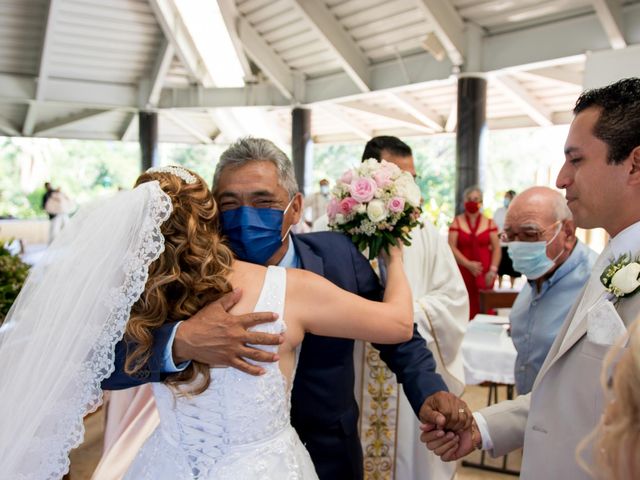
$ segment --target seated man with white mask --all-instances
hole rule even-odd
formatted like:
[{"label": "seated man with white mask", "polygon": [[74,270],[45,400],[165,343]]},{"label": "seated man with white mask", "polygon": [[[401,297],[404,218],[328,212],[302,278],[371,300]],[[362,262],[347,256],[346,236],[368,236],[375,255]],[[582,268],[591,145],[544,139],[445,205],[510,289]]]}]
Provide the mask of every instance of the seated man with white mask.
[{"label": "seated man with white mask", "polygon": [[531,187],[515,197],[507,212],[502,240],[506,244],[515,269],[525,275],[528,281],[519,294],[510,313],[512,338],[518,354],[515,369],[516,386],[519,394],[529,393],[551,346],[570,309],[589,276],[597,254],[576,238],[572,215],[563,196],[558,192],[546,187]]}]

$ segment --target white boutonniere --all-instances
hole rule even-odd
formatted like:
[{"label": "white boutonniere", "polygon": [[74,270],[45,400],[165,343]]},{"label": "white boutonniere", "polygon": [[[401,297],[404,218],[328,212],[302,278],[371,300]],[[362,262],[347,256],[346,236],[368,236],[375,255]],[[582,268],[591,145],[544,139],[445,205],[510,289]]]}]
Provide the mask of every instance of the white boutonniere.
[{"label": "white boutonniere", "polygon": [[600,279],[606,290],[612,294],[618,299],[628,297],[640,291],[640,256],[633,259],[630,254],[623,254],[618,259],[613,261],[603,272]]}]

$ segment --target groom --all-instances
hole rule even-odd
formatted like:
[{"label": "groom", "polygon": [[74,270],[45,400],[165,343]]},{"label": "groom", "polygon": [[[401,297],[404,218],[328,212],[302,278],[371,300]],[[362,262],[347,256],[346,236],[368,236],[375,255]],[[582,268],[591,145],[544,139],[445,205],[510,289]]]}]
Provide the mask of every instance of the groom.
[{"label": "groom", "polygon": [[[604,399],[599,380],[604,357],[617,335],[623,334],[640,312],[640,293],[617,299],[605,291],[599,277],[609,264],[624,254],[637,258],[640,254],[640,128],[640,78],[630,78],[605,87],[585,92],[578,99],[565,147],[565,162],[558,175],[556,185],[566,191],[566,199],[577,226],[584,228],[603,227],[612,238],[596,262],[586,285],[565,321],[541,368],[530,394],[483,409],[475,413],[472,429],[451,440],[428,425],[422,437],[428,447],[448,460],[454,460],[466,455],[476,448],[488,449],[492,455],[499,456],[524,446],[521,474],[522,479],[588,479],[593,478],[579,467],[576,458],[576,446],[594,429],[604,410]],[[603,335],[603,330],[612,333],[616,335]]]},{"label": "groom", "polygon": [[[327,232],[297,236],[289,234],[290,228],[299,221],[302,211],[302,198],[298,192],[292,165],[284,153],[268,140],[248,138],[237,142],[224,152],[217,167],[214,179],[214,193],[224,221],[223,231],[239,258],[257,263],[307,269],[323,276],[342,288],[369,298],[381,299],[382,292],[377,277],[366,260],[347,237],[340,234]],[[302,345],[292,393],[292,422],[310,453],[321,480],[359,479],[363,477],[362,452],[357,432],[358,410],[354,395],[353,340],[322,337],[307,334]],[[399,345],[379,345],[380,354],[403,385],[412,408],[421,420],[459,428],[471,422],[464,403],[446,391],[446,386],[435,370],[435,361],[415,328],[413,340]],[[120,348],[115,373],[103,386],[107,389],[162,379],[153,368],[164,369],[162,356],[168,351],[173,353],[171,360],[179,362],[195,360],[218,366],[219,359],[211,358],[211,352],[225,350],[235,339],[231,336],[219,333],[234,318],[212,310],[195,316],[179,325],[166,325],[156,337],[154,354],[148,376],[134,380],[121,374],[123,350]],[[223,215],[241,207],[248,207],[242,215]],[[250,350],[243,345],[245,356],[251,356]],[[237,366],[232,360],[223,366]],[[276,360],[270,357],[259,359],[263,361]],[[263,337],[255,343],[269,340]],[[172,334],[176,338],[171,347]]]}]

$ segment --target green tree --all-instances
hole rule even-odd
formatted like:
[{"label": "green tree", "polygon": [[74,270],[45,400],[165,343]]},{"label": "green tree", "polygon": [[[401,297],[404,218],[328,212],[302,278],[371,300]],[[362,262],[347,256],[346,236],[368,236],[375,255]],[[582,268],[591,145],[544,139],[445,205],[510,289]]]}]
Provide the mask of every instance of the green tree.
[{"label": "green tree", "polygon": [[[455,139],[451,135],[445,136],[403,139],[412,147],[417,172],[419,176],[417,180],[425,199],[424,211],[439,228],[448,224],[453,214],[453,192],[455,184]],[[356,166],[360,163],[364,144],[314,145],[313,186],[316,187],[320,179],[327,178],[333,183],[347,170]]]},{"label": "green tree", "polygon": [[219,145],[193,145],[171,144],[162,144],[159,149],[160,157],[160,163],[163,165],[180,165],[193,171],[199,175],[210,185],[212,181],[214,173],[219,157],[226,147]]}]

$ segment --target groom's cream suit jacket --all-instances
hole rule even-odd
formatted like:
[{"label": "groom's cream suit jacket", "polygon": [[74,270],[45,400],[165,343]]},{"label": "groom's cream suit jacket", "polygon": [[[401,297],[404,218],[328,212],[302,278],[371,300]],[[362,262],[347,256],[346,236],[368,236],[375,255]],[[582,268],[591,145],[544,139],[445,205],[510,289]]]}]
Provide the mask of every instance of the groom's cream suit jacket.
[{"label": "groom's cream suit jacket", "polygon": [[[578,444],[596,426],[604,409],[604,397],[600,381],[603,359],[610,347],[590,340],[587,335],[589,310],[604,299],[606,292],[599,279],[600,275],[613,258],[617,259],[620,254],[630,252],[635,256],[640,253],[640,222],[630,226],[611,240],[596,262],[590,278],[567,317],[536,379],[531,393],[484,409],[479,412],[486,421],[492,447],[490,451],[492,455],[499,456],[524,446],[521,479],[554,479],[571,480],[592,478],[577,464],[575,451]],[[617,313],[628,328],[640,312],[640,293],[618,301],[613,315]],[[609,318],[613,323],[618,319]]]}]

